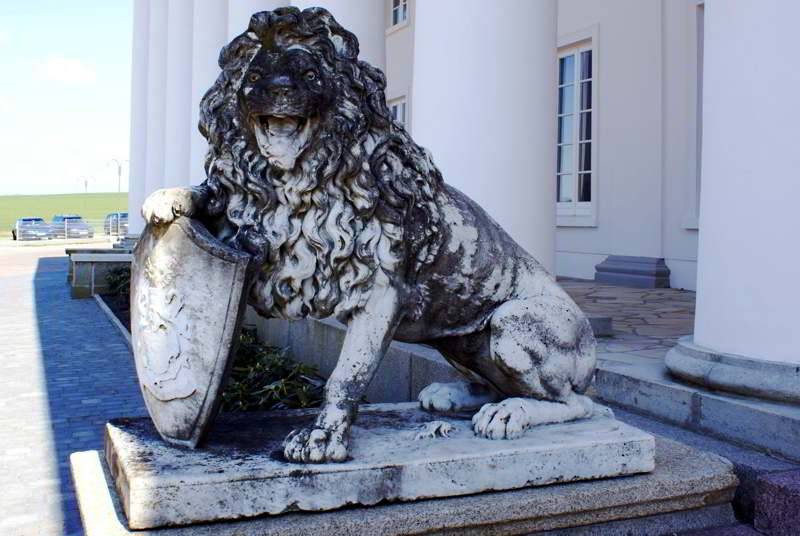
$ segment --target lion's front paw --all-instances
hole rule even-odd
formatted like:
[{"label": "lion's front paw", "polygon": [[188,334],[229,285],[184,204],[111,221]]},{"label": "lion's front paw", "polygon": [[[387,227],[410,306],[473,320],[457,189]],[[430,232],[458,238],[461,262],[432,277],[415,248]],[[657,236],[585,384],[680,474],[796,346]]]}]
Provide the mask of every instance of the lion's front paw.
[{"label": "lion's front paw", "polygon": [[346,431],[342,428],[328,429],[316,426],[292,431],[284,441],[284,455],[287,460],[297,462],[311,463],[342,462],[347,458],[348,450]]},{"label": "lion's front paw", "polygon": [[522,398],[510,398],[498,403],[486,404],[472,417],[473,429],[476,435],[490,439],[515,439],[521,436],[531,424],[531,418],[528,401]]},{"label": "lion's front paw", "polygon": [[159,225],[169,223],[179,216],[191,216],[194,211],[194,205],[192,197],[192,190],[189,188],[169,188],[155,191],[146,199],[142,207],[142,215],[146,223],[150,224]]}]

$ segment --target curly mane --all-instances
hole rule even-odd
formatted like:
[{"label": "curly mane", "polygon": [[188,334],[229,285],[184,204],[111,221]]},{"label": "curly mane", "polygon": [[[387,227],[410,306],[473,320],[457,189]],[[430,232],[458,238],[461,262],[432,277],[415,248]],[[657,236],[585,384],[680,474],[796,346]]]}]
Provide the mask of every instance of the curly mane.
[{"label": "curly mane", "polygon": [[[209,224],[223,241],[257,255],[263,265],[248,300],[265,316],[291,318],[336,316],[343,320],[367,301],[378,269],[412,282],[421,268],[433,261],[441,241],[439,226],[441,216],[435,200],[442,187],[442,178],[426,151],[415,144],[401,126],[393,121],[385,101],[385,77],[381,71],[358,59],[357,37],[341,27],[325,9],[282,8],[253,15],[247,30],[222,49],[219,61],[222,73],[201,101],[200,130],[210,143],[205,163],[209,195]],[[269,165],[247,127],[236,95],[247,67],[261,47],[285,49],[293,44],[302,46],[318,57],[335,81],[335,103],[321,119],[321,126],[292,171],[284,172]]]}]

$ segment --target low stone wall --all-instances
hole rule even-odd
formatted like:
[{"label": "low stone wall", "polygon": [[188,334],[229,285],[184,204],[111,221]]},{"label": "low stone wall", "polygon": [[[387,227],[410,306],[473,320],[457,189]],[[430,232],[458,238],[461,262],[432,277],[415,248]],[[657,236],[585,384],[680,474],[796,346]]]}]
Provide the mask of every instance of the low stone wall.
[{"label": "low stone wall", "polygon": [[[414,400],[422,389],[433,382],[457,381],[461,377],[444,359],[437,351],[427,346],[403,343],[394,341],[390,346],[366,394],[367,400],[372,403],[385,402],[398,402]],[[256,326],[259,338],[266,344],[287,348],[295,360],[318,367],[322,375],[327,377],[335,366],[345,336],[345,326],[333,320],[318,320],[290,321],[260,318],[249,308],[245,323]]]},{"label": "low stone wall", "polygon": [[70,278],[71,292],[72,298],[87,298],[99,293],[107,292],[106,275],[113,269],[130,266],[132,255],[127,253],[75,253],[70,256],[71,273]]}]

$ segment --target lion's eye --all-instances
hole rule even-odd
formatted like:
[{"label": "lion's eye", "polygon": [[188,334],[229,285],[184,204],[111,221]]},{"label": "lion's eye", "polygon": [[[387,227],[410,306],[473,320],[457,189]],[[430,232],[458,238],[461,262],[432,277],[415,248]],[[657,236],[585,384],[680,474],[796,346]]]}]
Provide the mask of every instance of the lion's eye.
[{"label": "lion's eye", "polygon": [[248,76],[248,80],[251,82],[256,82],[260,79],[260,75],[256,74],[257,73],[253,73]]},{"label": "lion's eye", "polygon": [[305,73],[305,78],[309,81],[313,81],[315,80],[317,76],[315,72],[311,70],[310,70]]}]

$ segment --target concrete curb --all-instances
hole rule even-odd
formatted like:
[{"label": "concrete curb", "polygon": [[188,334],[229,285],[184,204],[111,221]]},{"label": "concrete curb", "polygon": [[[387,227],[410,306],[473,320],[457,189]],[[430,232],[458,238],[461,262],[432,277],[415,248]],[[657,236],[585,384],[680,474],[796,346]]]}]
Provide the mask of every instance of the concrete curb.
[{"label": "concrete curb", "polygon": [[132,349],[131,335],[127,329],[110,309],[103,300],[100,295],[95,294],[93,297],[101,310],[109,320],[119,331],[125,339],[130,349]]}]

